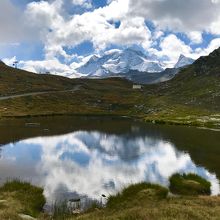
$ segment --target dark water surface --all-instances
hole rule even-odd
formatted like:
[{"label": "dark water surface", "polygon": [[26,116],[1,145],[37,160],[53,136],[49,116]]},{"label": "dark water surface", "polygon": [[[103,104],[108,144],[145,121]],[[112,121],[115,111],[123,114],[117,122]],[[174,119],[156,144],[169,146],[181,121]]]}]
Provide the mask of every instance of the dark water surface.
[{"label": "dark water surface", "polygon": [[211,181],[213,194],[219,194],[220,160],[220,132],[179,126],[162,126],[137,122],[132,121],[124,118],[103,118],[60,116],[49,117],[22,119],[17,119],[0,121],[0,183],[4,183],[9,178],[18,178],[43,187],[48,203],[53,202],[62,198],[74,198],[78,196],[86,197],[92,199],[99,199],[102,194],[108,195],[113,194],[129,184],[144,181],[168,185],[168,178],[173,174],[177,172],[193,172],[202,176]]}]

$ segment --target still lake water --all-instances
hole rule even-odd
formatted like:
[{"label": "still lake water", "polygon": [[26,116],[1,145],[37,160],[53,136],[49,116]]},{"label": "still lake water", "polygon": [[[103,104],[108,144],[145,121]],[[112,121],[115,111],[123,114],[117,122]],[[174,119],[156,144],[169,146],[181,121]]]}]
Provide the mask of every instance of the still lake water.
[{"label": "still lake water", "polygon": [[142,123],[120,118],[95,118],[58,116],[60,117],[51,117],[9,120],[0,122],[0,184],[4,183],[9,177],[10,179],[17,178],[31,182],[44,188],[44,193],[49,203],[65,198],[70,199],[78,196],[93,199],[99,199],[102,194],[108,195],[113,194],[130,184],[144,181],[161,184],[167,186],[169,177],[176,172],[197,173],[212,182],[212,194],[219,194],[220,160],[220,132],[177,126],[162,126]]}]

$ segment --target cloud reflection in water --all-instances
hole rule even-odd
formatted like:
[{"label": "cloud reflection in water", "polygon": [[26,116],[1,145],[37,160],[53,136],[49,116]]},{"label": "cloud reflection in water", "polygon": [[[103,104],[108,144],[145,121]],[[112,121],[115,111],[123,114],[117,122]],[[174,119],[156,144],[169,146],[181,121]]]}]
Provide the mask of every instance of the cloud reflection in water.
[{"label": "cloud reflection in water", "polygon": [[[26,179],[31,172],[25,173],[28,165],[32,171],[32,177],[28,177],[35,183],[45,187],[45,195],[49,201],[53,201],[59,198],[59,194],[72,192],[87,196],[93,199],[99,199],[101,194],[112,194],[129,184],[144,181],[168,185],[168,178],[173,174],[177,172],[194,172],[208,179],[212,184],[212,194],[219,194],[219,183],[215,175],[208,172],[205,168],[197,166],[191,159],[189,154],[177,150],[174,145],[161,139],[144,136],[113,135],[97,132],[78,131],[70,134],[60,136],[35,138],[22,141],[4,146],[2,153],[2,157],[0,164],[5,164],[10,162],[16,171],[18,165],[20,168],[19,176]],[[24,173],[21,172],[23,166]]]}]

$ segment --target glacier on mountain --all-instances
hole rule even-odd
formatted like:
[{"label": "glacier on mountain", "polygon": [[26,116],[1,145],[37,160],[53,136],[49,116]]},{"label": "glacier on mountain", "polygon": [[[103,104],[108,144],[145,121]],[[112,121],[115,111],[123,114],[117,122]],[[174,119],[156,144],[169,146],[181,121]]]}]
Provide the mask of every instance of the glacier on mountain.
[{"label": "glacier on mountain", "polygon": [[78,73],[83,77],[106,77],[110,75],[115,75],[127,73],[131,70],[136,70],[140,72],[160,72],[164,70],[164,66],[161,62],[151,59],[147,56],[140,50],[137,50],[132,48],[128,48],[124,50],[120,50],[116,49],[105,52],[103,56],[95,55],[91,56],[87,63],[83,63],[83,64],[74,70]]}]

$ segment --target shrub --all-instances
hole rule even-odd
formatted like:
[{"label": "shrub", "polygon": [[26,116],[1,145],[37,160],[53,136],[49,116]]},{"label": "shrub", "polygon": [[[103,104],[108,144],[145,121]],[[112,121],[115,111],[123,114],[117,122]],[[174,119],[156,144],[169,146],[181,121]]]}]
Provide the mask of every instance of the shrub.
[{"label": "shrub", "polygon": [[183,195],[210,195],[211,193],[211,183],[205,179],[195,174],[189,173],[191,174],[175,174],[170,177],[170,184],[169,188],[172,193]]},{"label": "shrub", "polygon": [[[153,196],[160,199],[166,198],[168,193],[168,189],[159,185],[155,184],[145,183],[140,183],[138,184],[133,184],[122,190],[122,192],[114,196],[111,196],[108,198],[107,207],[111,207],[118,206],[118,204],[120,204],[129,200],[137,199],[140,197],[142,197],[143,196],[138,193],[143,192],[149,190],[150,193],[150,189],[153,193]],[[143,194],[144,196],[145,196],[145,194]],[[146,197],[147,195],[146,193]]]}]

